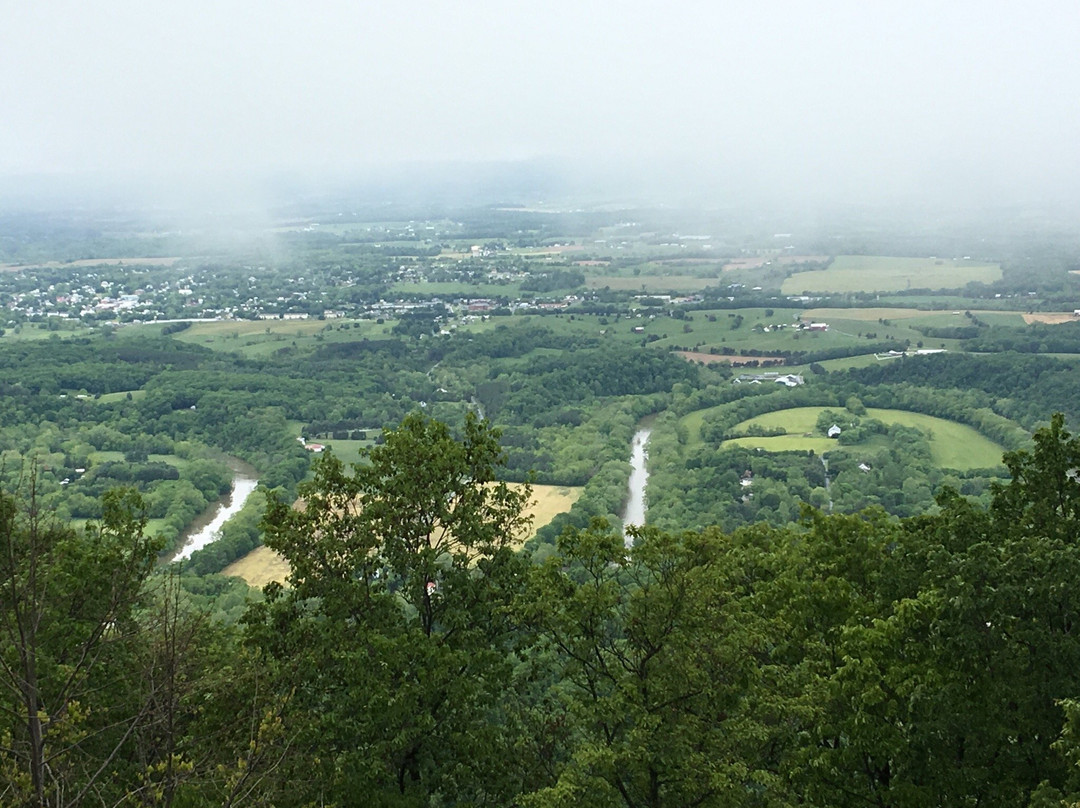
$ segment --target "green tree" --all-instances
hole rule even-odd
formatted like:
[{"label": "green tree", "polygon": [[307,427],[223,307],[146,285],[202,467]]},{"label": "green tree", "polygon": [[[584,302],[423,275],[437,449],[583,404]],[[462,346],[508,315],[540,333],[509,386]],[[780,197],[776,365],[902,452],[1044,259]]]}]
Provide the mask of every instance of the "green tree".
[{"label": "green tree", "polygon": [[570,727],[566,757],[554,761],[555,782],[525,800],[532,806],[623,806],[627,808],[766,804],[778,780],[762,766],[770,732],[766,726],[775,714],[762,698],[767,672],[768,632],[739,596],[743,568],[732,545],[716,531],[676,536],[651,529],[633,530],[633,547],[627,548],[620,533],[599,519],[587,530],[569,531],[559,538],[558,553],[533,571],[529,592],[518,601],[524,618],[544,640],[536,658],[552,664],[553,700],[562,701]]},{"label": "green tree", "polygon": [[0,679],[4,716],[0,760],[4,802],[9,805],[42,806],[80,806],[110,775],[110,767],[146,715],[143,705],[132,705],[125,696],[128,668],[125,663],[139,635],[134,611],[156,559],[159,544],[143,535],[142,502],[133,490],[113,490],[105,496],[102,523],[88,527],[85,536],[55,522],[40,508],[34,471],[30,473],[24,499],[16,494],[0,493]]},{"label": "green tree", "polygon": [[290,588],[268,587],[266,603],[256,606],[247,618],[250,641],[265,654],[264,664],[276,674],[280,694],[295,693],[286,721],[306,751],[283,764],[291,784],[280,805],[349,798],[361,792],[368,805],[426,805],[437,796],[447,804],[503,804],[516,790],[507,761],[514,754],[504,704],[512,673],[512,625],[504,608],[519,584],[525,562],[512,551],[528,521],[521,514],[529,496],[528,487],[514,489],[494,479],[502,454],[494,430],[470,415],[459,440],[444,423],[412,414],[348,474],[332,455],[319,461],[313,482],[301,486],[302,509],[272,501],[264,522],[266,543],[291,563]]}]

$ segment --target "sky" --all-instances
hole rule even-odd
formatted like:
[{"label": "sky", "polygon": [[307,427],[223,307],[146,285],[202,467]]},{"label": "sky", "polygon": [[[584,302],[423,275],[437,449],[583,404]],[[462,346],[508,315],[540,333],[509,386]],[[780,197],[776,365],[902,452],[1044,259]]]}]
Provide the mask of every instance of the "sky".
[{"label": "sky", "polygon": [[828,198],[919,198],[930,193],[1005,200],[1080,195],[1080,5],[1073,0],[817,1],[737,0],[641,2],[530,0],[240,2],[236,0],[0,0],[0,176],[113,174],[193,177],[250,172],[365,173],[392,165],[500,161],[558,161],[587,175],[711,189],[716,195],[761,192]]}]

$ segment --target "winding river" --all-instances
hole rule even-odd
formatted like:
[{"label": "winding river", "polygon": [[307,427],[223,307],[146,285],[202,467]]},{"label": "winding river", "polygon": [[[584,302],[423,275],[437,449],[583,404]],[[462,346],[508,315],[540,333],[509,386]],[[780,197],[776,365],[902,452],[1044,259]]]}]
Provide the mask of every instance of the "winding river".
[{"label": "winding river", "polygon": [[255,475],[255,469],[240,461],[232,458],[227,463],[234,472],[233,485],[231,493],[198,517],[183,537],[183,544],[172,560],[184,560],[197,550],[201,549],[218,538],[218,532],[225,522],[240,511],[257,486],[258,480]]},{"label": "winding river", "polygon": [[[633,438],[631,446],[631,472],[628,484],[628,498],[622,518],[624,531],[631,525],[642,526],[645,522],[646,504],[646,489],[648,478],[647,460],[648,456],[647,445],[651,436],[651,419],[646,419],[639,427]],[[627,538],[627,544],[631,544],[631,539]]]}]

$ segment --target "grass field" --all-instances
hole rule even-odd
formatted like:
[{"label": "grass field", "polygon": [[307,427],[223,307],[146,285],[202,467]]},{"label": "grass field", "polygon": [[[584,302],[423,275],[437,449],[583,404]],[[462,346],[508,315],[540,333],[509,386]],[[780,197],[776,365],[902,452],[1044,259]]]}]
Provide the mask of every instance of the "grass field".
[{"label": "grass field", "polygon": [[[251,358],[266,357],[284,347],[311,345],[321,342],[346,342],[385,336],[393,324],[393,320],[380,324],[373,320],[318,319],[296,320],[235,320],[192,323],[189,328],[171,335],[174,339],[218,350],[240,353]],[[149,324],[137,327],[148,333],[153,329],[160,330],[160,326]]]},{"label": "grass field", "polygon": [[962,309],[930,311],[914,308],[867,307],[869,308],[820,308],[805,310],[804,319],[820,321],[830,321],[839,320],[876,322],[880,320],[897,321],[905,325],[942,327],[967,325],[970,321],[963,314],[968,311],[990,325],[1019,326],[1026,322],[1030,322],[1029,317],[1038,315],[1022,315],[1018,312],[1010,312],[986,310]]},{"label": "grass field", "polygon": [[370,439],[364,440],[311,439],[312,442],[321,444],[329,448],[337,459],[341,460],[347,467],[360,462],[362,449],[374,446],[374,438],[378,433],[379,429],[370,429],[366,431]]},{"label": "grass field", "polygon": [[[915,428],[929,436],[930,448],[934,462],[940,467],[961,470],[999,466],[1004,448],[986,438],[969,426],[945,419],[903,410],[868,408],[867,416],[891,424],[898,424]],[[729,442],[738,445],[763,448],[769,451],[810,450],[821,453],[836,445],[835,441],[820,437],[816,432],[816,420],[825,407],[800,407],[768,413],[738,424],[734,430],[741,431],[753,425],[769,428],[784,428],[790,434],[768,438],[739,438]]]},{"label": "grass field", "polygon": [[71,321],[64,321],[60,329],[56,331],[49,330],[47,324],[25,323],[3,329],[4,333],[0,338],[0,342],[9,341],[39,341],[54,338],[67,338],[95,333],[97,329]]},{"label": "grass field", "polygon": [[848,292],[899,291],[912,288],[940,289],[962,287],[971,281],[991,283],[1001,279],[1001,266],[961,260],[926,258],[907,258],[876,256],[837,256],[827,270],[795,273],[784,281],[782,288],[783,294],[800,294],[804,292]]},{"label": "grass field", "polygon": [[[275,552],[264,546],[258,548],[225,568],[222,574],[241,577],[251,586],[261,587],[272,581],[285,582],[289,569],[287,562]],[[519,548],[540,528],[549,523],[558,514],[569,510],[581,495],[583,488],[545,485],[534,485],[532,501],[526,512],[533,517],[532,530],[518,544]]]},{"label": "grass field", "polygon": [[121,401],[126,399],[129,394],[134,401],[145,396],[146,390],[132,390],[132,391],[108,393],[100,395],[96,400],[105,403]]},{"label": "grass field", "polygon": [[760,448],[767,452],[804,451],[812,450],[819,455],[837,447],[836,441],[822,437],[805,437],[797,435],[783,435],[785,436],[735,438],[724,442],[723,446],[741,446],[747,448]]}]

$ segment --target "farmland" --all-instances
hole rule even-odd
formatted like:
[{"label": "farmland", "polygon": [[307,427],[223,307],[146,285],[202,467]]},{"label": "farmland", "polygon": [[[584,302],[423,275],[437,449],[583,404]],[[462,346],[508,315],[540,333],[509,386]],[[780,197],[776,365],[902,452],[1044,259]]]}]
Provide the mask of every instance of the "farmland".
[{"label": "farmland", "polygon": [[[933,460],[939,467],[962,470],[993,467],[999,464],[1004,448],[983,436],[971,427],[941,418],[903,410],[868,408],[865,416],[889,424],[898,424],[916,429],[928,436]],[[730,444],[773,451],[813,451],[820,454],[837,445],[835,441],[822,436],[816,425],[817,420],[826,407],[800,407],[768,413],[740,423],[733,428],[734,433],[745,432],[752,427],[767,429],[784,429],[788,434],[771,437],[743,437],[731,439]]]},{"label": "farmland", "polygon": [[[289,572],[288,564],[279,554],[264,546],[260,546],[225,568],[222,574],[243,578],[250,586],[261,587],[272,581],[285,582]],[[536,534],[538,529],[548,524],[556,515],[568,511],[582,494],[582,488],[574,487],[543,485],[533,485],[532,497],[526,511],[532,521],[529,533],[521,538],[519,546]]]},{"label": "farmland", "polygon": [[927,258],[903,258],[899,257],[842,255],[837,257],[826,270],[795,273],[783,282],[782,289],[784,294],[820,293],[875,292],[898,291],[908,289],[937,289],[960,288],[972,282],[993,283],[1002,277],[1000,265],[983,264],[966,260]]}]

